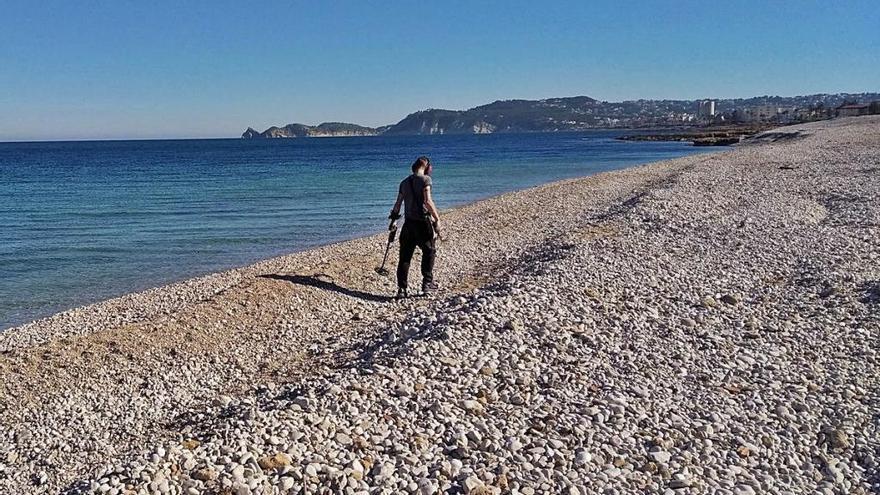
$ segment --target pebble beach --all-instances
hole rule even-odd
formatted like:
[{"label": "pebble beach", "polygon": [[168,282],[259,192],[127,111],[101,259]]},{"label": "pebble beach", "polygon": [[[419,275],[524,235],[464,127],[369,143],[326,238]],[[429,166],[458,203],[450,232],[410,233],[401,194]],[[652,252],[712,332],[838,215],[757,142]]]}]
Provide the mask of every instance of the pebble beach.
[{"label": "pebble beach", "polygon": [[[727,151],[681,158],[510,193],[444,212],[436,275],[441,290],[430,296],[393,301],[394,281],[376,274],[386,236],[381,233],[78,308],[0,333],[0,493],[19,494],[543,494],[865,494],[880,491],[880,117],[857,117],[779,128],[760,134]],[[415,259],[410,282],[418,283]]]}]

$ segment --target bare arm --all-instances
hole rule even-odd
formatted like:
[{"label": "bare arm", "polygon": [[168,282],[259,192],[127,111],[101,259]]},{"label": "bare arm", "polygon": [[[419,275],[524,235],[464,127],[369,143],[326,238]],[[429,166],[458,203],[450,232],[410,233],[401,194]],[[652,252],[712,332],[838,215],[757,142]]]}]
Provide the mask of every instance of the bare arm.
[{"label": "bare arm", "polygon": [[431,216],[432,220],[435,224],[439,222],[439,213],[433,201],[431,193],[431,186],[426,186],[424,190],[425,206]]},{"label": "bare arm", "polygon": [[399,192],[395,203],[391,211],[390,218],[394,218],[399,216],[399,212],[403,201],[403,195]]}]

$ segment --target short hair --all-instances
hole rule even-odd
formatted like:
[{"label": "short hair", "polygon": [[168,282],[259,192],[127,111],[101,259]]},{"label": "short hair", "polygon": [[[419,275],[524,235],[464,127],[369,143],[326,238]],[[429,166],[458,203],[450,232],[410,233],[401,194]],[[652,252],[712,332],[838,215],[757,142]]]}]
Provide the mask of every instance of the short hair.
[{"label": "short hair", "polygon": [[411,169],[414,174],[421,168],[426,167],[430,165],[430,159],[425,156],[419,156],[412,165]]}]

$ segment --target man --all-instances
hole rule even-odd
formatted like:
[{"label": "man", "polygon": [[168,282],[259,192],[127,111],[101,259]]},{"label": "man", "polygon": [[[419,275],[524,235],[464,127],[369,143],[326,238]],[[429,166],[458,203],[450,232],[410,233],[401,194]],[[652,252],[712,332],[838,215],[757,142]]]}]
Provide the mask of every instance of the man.
[{"label": "man", "polygon": [[397,199],[388,218],[395,219],[400,218],[401,203],[405,205],[405,220],[400,236],[400,251],[397,272],[398,298],[407,297],[408,284],[407,280],[411,259],[417,246],[422,252],[421,270],[423,294],[427,294],[436,289],[433,280],[433,268],[436,252],[434,238],[436,232],[439,236],[439,215],[431,195],[431,181],[432,166],[430,160],[422,155],[412,164],[412,174],[400,183]]}]

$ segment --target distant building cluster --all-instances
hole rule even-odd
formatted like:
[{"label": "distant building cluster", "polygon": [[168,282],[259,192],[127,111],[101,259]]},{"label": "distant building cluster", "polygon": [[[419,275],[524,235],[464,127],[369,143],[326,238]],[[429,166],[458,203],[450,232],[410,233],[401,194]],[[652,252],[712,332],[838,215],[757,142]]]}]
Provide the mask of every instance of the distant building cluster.
[{"label": "distant building cluster", "polygon": [[503,117],[503,125],[534,126],[536,111],[544,118],[541,125],[549,129],[634,128],[710,126],[721,126],[735,124],[786,124],[826,119],[842,116],[880,114],[880,93],[847,93],[819,94],[796,96],[761,96],[729,99],[708,97],[697,100],[650,100],[644,99],[615,102],[602,101],[585,98],[542,100],[535,103],[537,109],[524,110],[519,107],[528,106],[528,102],[506,101],[472,109],[474,122],[487,121],[487,107]]},{"label": "distant building cluster", "polygon": [[845,102],[836,106],[827,106],[822,102],[816,102],[804,105],[751,104],[727,108],[723,111],[716,111],[716,100],[698,100],[696,111],[693,118],[699,122],[712,124],[775,123],[783,124],[819,120],[837,117],[843,117],[880,114],[880,101],[874,101],[869,103]]}]

